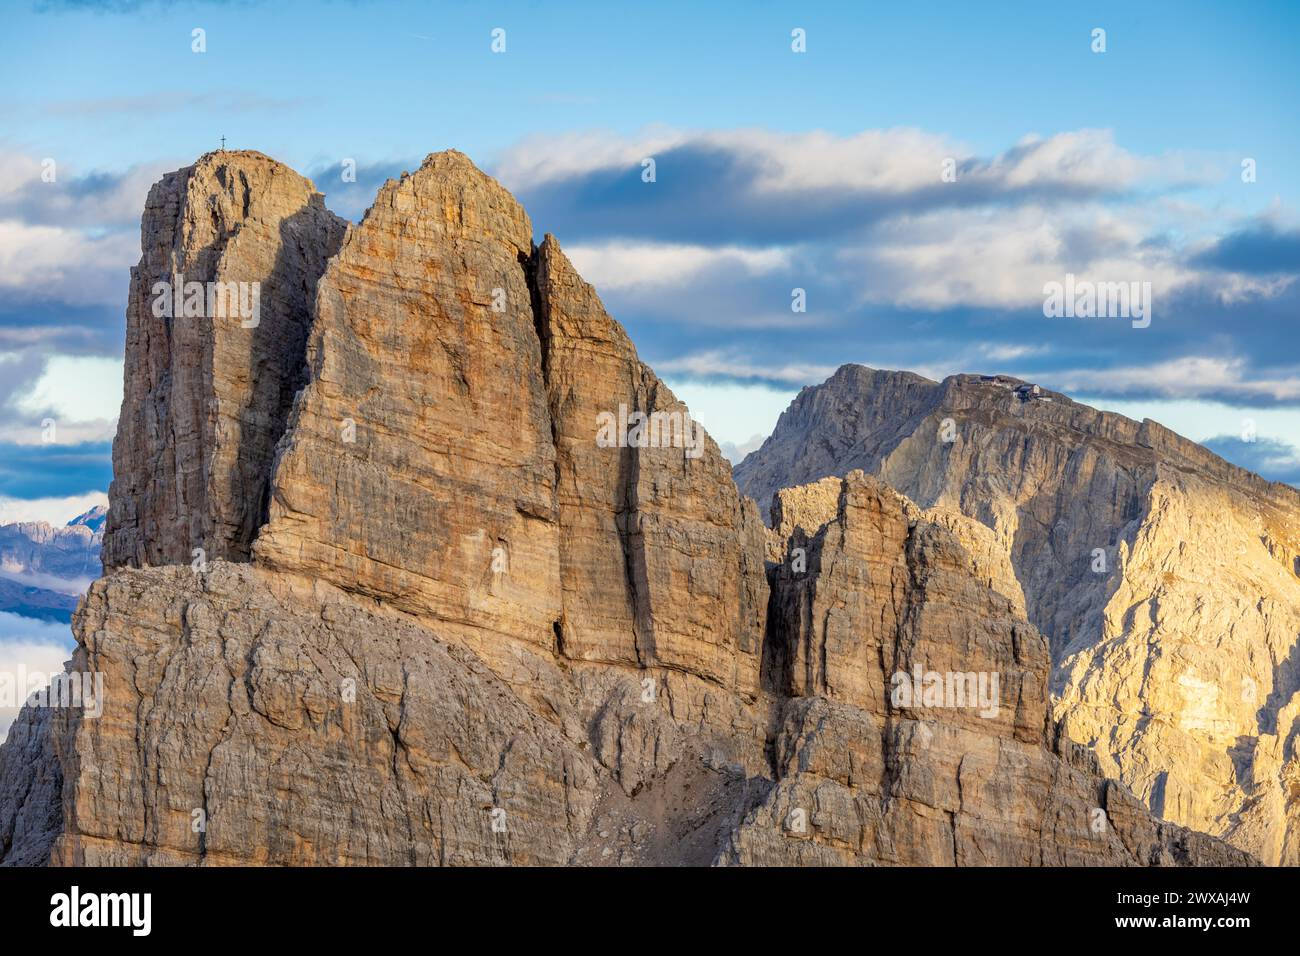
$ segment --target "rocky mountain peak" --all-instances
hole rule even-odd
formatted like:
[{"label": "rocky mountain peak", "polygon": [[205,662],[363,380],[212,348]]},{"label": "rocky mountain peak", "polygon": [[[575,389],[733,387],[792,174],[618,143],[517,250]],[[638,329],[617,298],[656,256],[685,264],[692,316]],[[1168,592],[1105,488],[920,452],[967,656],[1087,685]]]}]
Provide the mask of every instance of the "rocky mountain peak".
[{"label": "rocky mountain peak", "polygon": [[132,272],[127,311],[125,389],[114,449],[114,474],[103,554],[106,567],[155,565],[221,558],[246,560],[255,530],[266,519],[268,471],[295,393],[306,380],[305,347],[317,280],[344,237],[346,222],[326,210],[312,183],[282,164],[252,150],[206,153],[195,164],[165,176],[149,193],[141,225],[142,257]]},{"label": "rocky mountain peak", "polygon": [[[447,150],[382,188],[360,224],[349,226],[326,211],[309,182],[257,153],[217,153],[164,178],[149,194],[127,316],[127,376],[105,545],[106,571],[76,613],[73,670],[103,677],[95,708],[25,708],[0,752],[0,862],[95,864],[864,864],[1248,863],[1251,857],[1216,840],[1155,819],[1052,722],[1049,651],[1001,548],[1006,528],[987,528],[949,499],[922,502],[862,471],[784,496],[776,531],[767,530],[713,441],[649,367],[550,235],[534,249],[532,224],[517,200],[461,154]],[[782,422],[836,420],[829,448],[859,447],[884,464],[944,392],[921,377],[852,367],[832,389],[805,391]],[[191,281],[260,289],[258,316],[156,310],[156,284],[174,283]],[[879,383],[879,401],[850,422],[856,383]],[[921,693],[931,672],[972,699]],[[918,683],[916,696],[895,696],[901,678]]]},{"label": "rocky mountain peak", "polygon": [[94,507],[70,520],[67,524],[68,527],[81,526],[89,527],[92,532],[97,533],[101,531],[107,518],[107,506],[94,506]]}]

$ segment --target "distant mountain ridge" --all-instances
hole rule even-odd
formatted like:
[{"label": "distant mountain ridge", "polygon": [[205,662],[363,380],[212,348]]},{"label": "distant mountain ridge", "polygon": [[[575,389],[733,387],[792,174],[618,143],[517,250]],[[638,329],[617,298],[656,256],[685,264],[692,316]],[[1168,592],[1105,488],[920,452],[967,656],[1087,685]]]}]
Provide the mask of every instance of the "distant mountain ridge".
[{"label": "distant mountain ridge", "polygon": [[1204,446],[1148,418],[1139,423],[1118,413],[1102,411],[1026,381],[1009,375],[956,374],[937,382],[909,371],[878,370],[857,364],[844,364],[822,385],[804,387],[781,416],[771,436],[734,468],[738,485],[764,508],[775,490],[828,477],[849,467],[872,471],[886,455],[914,434],[916,423],[941,409],[974,408],[990,396],[1007,395],[1007,411],[1032,401],[1035,421],[1049,418],[1064,427],[1100,441],[1151,450],[1150,463],[1156,456],[1174,457],[1221,480],[1238,482],[1265,495],[1289,498],[1300,508],[1300,490],[1286,483],[1272,481],[1232,463]]},{"label": "distant mountain ridge", "polygon": [[1007,376],[955,375],[937,383],[913,374],[844,365],[823,385],[804,389],[782,415],[771,437],[734,469],[739,488],[765,505],[775,490],[858,469],[876,475],[921,506],[959,511],[992,529],[1023,588],[1029,618],[1050,639],[1058,714],[1071,738],[1096,748],[1103,771],[1120,778],[1164,817],[1222,836],[1270,862],[1300,863],[1300,765],[1296,757],[1300,705],[1300,491],[1246,471],[1153,421],[1134,421]]},{"label": "distant mountain ridge", "polygon": [[104,506],[96,506],[60,527],[41,521],[0,524],[0,611],[43,620],[69,621],[80,595],[101,573],[100,553],[107,510]]}]

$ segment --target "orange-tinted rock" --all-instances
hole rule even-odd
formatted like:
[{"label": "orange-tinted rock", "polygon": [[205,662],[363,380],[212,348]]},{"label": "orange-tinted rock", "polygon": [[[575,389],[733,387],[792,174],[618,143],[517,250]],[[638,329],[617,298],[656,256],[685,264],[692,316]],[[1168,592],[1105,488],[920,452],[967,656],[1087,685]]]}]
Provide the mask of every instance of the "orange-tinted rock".
[{"label": "orange-tinted rock", "polygon": [[457,152],[432,154],[415,174],[386,183],[361,224],[353,228],[320,283],[315,322],[308,348],[310,379],[297,404],[274,470],[270,519],[255,542],[256,561],[263,566],[315,576],[455,629],[478,629],[553,648],[560,614],[555,462],[540,351],[524,264],[531,252],[531,222],[514,198]]}]

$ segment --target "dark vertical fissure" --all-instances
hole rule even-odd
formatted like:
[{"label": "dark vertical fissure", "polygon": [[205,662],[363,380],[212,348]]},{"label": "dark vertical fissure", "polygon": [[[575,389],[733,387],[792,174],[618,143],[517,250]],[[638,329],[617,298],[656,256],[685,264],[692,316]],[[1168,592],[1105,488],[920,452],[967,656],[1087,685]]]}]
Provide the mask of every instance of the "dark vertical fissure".
[{"label": "dark vertical fissure", "polygon": [[[552,447],[554,476],[553,487],[553,508],[558,523],[560,513],[561,453],[557,423],[559,411],[555,391],[552,387],[551,340],[548,323],[549,319],[545,298],[542,294],[540,272],[540,250],[535,244],[528,256],[519,251],[517,259],[529,294],[533,326],[538,341],[544,392],[546,397],[546,407]],[[561,617],[552,622],[556,654],[562,657],[567,656],[565,645],[563,610],[561,606]],[[559,559],[562,567],[566,558],[562,550]]]}]

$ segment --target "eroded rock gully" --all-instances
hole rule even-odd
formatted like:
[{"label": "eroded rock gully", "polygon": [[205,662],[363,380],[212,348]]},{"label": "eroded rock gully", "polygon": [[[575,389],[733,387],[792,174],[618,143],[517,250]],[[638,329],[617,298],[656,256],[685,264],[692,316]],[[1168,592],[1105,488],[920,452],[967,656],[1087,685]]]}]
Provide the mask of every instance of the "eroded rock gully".
[{"label": "eroded rock gully", "polygon": [[[310,183],[259,153],[220,152],[164,179],[149,196],[128,316],[127,378],[102,578],[76,612],[74,669],[104,675],[103,712],[26,707],[0,751],[0,862],[20,864],[1236,864],[1251,858],[1223,842],[1155,818],[1050,717],[1048,644],[1024,613],[1027,600],[998,536],[958,508],[922,508],[862,472],[786,493],[778,531],[768,531],[711,438],[698,459],[679,446],[604,448],[594,442],[596,414],[619,408],[684,413],[550,236],[535,248],[530,220],[512,197],[455,151],[431,155],[417,172],[386,184],[361,223],[346,227],[326,211]],[[206,281],[263,283],[261,325],[153,316],[150,280],[183,272]],[[998,677],[986,711],[893,701],[891,676],[916,670]]]}]

